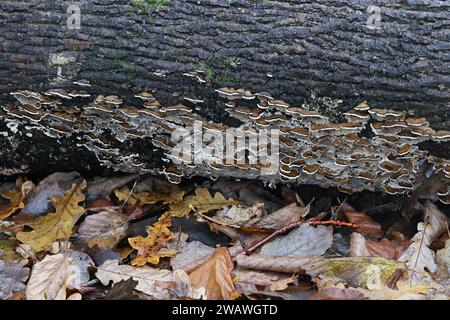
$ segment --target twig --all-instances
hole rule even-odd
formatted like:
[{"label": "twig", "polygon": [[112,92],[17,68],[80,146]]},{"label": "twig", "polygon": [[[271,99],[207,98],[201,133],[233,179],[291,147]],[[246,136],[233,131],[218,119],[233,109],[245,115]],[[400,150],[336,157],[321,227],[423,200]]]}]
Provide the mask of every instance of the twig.
[{"label": "twig", "polygon": [[126,205],[130,198],[133,193],[138,181],[138,179],[136,179],[127,197],[123,203],[120,207],[120,209],[124,209],[122,208]]}]

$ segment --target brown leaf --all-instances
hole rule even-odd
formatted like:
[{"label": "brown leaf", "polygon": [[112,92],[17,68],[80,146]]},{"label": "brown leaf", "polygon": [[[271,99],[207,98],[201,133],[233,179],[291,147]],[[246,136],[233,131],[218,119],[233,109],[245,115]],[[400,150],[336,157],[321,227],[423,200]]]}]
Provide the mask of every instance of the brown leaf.
[{"label": "brown leaf", "polygon": [[303,224],[293,230],[284,236],[280,236],[263,246],[260,251],[260,254],[264,255],[285,256],[319,256],[325,253],[331,246],[333,242],[333,226],[319,226],[315,227],[307,224]]},{"label": "brown leaf", "polygon": [[23,268],[28,262],[27,260],[23,260],[15,263],[0,260],[0,299],[6,299],[11,297],[15,294],[24,290],[25,288],[24,282],[28,279],[29,273],[29,268]]},{"label": "brown leaf", "polygon": [[409,240],[402,240],[398,239],[390,240],[384,238],[379,241],[368,240],[364,238],[361,234],[357,233],[352,233],[350,244],[350,256],[354,257],[361,256],[373,256],[384,257],[382,258],[397,260],[409,246],[410,242]]},{"label": "brown leaf", "polygon": [[364,300],[367,298],[362,293],[354,289],[349,289],[332,287],[330,288],[326,288],[321,290],[314,294],[309,297],[309,300]]},{"label": "brown leaf", "polygon": [[301,271],[312,263],[316,261],[320,261],[324,258],[320,257],[301,257],[289,256],[285,257],[281,256],[269,256],[265,255],[253,254],[248,256],[244,254],[240,254],[235,257],[236,264],[239,268],[255,270],[261,270],[277,272],[293,273],[297,273]]},{"label": "brown leaf", "polygon": [[375,221],[370,217],[366,214],[362,212],[352,211],[354,212],[345,212],[345,215],[349,222],[359,225],[358,231],[369,236],[378,237],[382,237],[384,233],[383,232],[380,224]]},{"label": "brown leaf", "polygon": [[289,274],[278,273],[263,271],[259,271],[240,269],[241,268],[234,270],[232,274],[235,278],[236,286],[238,291],[245,294],[258,293],[260,292],[256,286],[265,288],[263,290],[274,291],[280,291],[285,290],[288,286],[288,284],[292,283],[297,277]]},{"label": "brown leaf", "polygon": [[138,178],[139,174],[132,174],[127,176],[119,177],[112,177],[114,178],[109,177],[97,178],[93,181],[89,181],[87,189],[87,194],[91,197],[108,197],[113,191]]},{"label": "brown leaf", "polygon": [[128,224],[125,218],[119,213],[108,211],[104,211],[99,213],[87,216],[85,220],[81,224],[78,230],[79,233],[78,238],[87,243],[90,248],[96,246],[100,248],[114,248],[118,243],[126,234]]},{"label": "brown leaf", "polygon": [[23,195],[21,191],[15,188],[13,188],[3,193],[0,195],[4,198],[9,200],[9,204],[0,205],[0,220],[6,219],[8,217],[18,210],[24,208],[23,197]]},{"label": "brown leaf", "polygon": [[208,261],[191,273],[190,272],[189,276],[195,288],[205,288],[206,293],[208,300],[217,300],[230,299],[235,297],[235,288],[230,273],[233,267],[233,263],[227,249],[225,248],[218,248]]},{"label": "brown leaf", "polygon": [[137,266],[144,266],[147,262],[151,264],[158,264],[161,257],[172,257],[176,254],[176,250],[170,250],[165,247],[168,241],[174,237],[174,234],[168,229],[172,224],[172,220],[170,214],[165,212],[153,226],[147,228],[148,237],[144,237],[140,236],[127,239],[133,248],[138,250],[138,254],[136,258],[132,260],[132,265]]},{"label": "brown leaf", "polygon": [[198,267],[207,261],[214,252],[215,250],[214,248],[206,245],[199,241],[192,241],[181,246],[180,251],[175,257],[171,258],[171,265],[174,270],[181,269],[187,272],[192,271],[192,266]]}]

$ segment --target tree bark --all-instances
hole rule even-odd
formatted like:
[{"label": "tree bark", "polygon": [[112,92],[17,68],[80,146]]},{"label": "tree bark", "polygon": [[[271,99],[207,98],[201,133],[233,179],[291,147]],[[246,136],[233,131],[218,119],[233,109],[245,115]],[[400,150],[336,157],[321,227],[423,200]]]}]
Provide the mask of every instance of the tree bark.
[{"label": "tree bark", "polygon": [[[434,0],[411,0],[396,2],[385,0],[248,1],[242,0],[172,0],[161,6],[145,0],[147,7],[136,5],[127,0],[66,1],[17,1],[5,0],[0,2],[0,103],[9,103],[11,90],[24,89],[43,91],[54,87],[72,89],[74,81],[84,79],[91,83],[91,95],[112,94],[130,98],[142,89],[156,89],[156,96],[163,105],[180,102],[181,97],[198,97],[206,100],[199,111],[209,119],[222,123],[227,116],[219,107],[214,89],[226,86],[267,92],[294,105],[301,105],[313,90],[317,95],[343,99],[340,111],[344,112],[360,101],[367,100],[370,106],[414,111],[415,115],[428,117],[434,129],[449,128],[450,81],[450,2]],[[22,167],[27,171],[51,171],[57,168],[84,169],[100,168],[94,155],[75,145],[73,138],[57,141],[38,135],[31,138],[22,136],[17,140],[12,154],[10,143],[0,136],[0,168],[3,174],[12,173]],[[75,11],[66,12],[72,4],[80,8],[80,29],[73,29]],[[201,69],[204,84],[182,74]],[[151,141],[144,140],[132,148],[151,146]],[[146,159],[153,162],[155,157],[150,151]],[[6,129],[0,118],[0,131]]]}]

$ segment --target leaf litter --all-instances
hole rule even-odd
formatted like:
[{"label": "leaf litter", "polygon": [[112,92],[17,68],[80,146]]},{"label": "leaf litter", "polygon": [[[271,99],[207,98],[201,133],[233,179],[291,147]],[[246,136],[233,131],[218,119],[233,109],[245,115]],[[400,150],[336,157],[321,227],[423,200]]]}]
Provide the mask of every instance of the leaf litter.
[{"label": "leaf litter", "polygon": [[[340,197],[333,193],[317,193],[305,186],[271,189],[253,181],[239,182],[229,179],[195,185],[174,185],[157,177],[133,175],[85,179],[76,172],[57,172],[36,183],[22,176],[1,186],[0,197],[0,299],[58,300],[75,300],[95,298],[110,300],[139,299],[236,299],[387,300],[410,299],[415,300],[448,299],[450,292],[450,251],[448,206],[437,205],[436,186],[424,184],[404,205],[378,204],[373,208],[368,207],[363,196]],[[418,230],[408,236],[394,229],[415,214]],[[386,211],[392,216],[385,221]]]}]

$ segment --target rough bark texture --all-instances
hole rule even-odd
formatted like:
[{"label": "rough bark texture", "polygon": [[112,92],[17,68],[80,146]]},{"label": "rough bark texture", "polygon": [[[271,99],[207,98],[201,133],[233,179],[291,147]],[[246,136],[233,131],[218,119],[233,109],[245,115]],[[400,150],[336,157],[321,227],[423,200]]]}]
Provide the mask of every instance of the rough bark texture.
[{"label": "rough bark texture", "polygon": [[[162,6],[150,3],[146,9],[126,0],[65,1],[61,0],[47,1],[36,0],[18,1],[2,0],[0,4],[0,103],[9,100],[8,92],[18,89],[43,90],[56,87],[71,87],[74,80],[87,79],[92,85],[91,94],[115,94],[127,97],[143,89],[155,89],[157,97],[162,104],[177,102],[184,96],[197,96],[207,100],[201,110],[211,119],[221,122],[227,114],[218,110],[214,89],[225,86],[244,87],[254,91],[266,91],[293,104],[299,104],[314,90],[318,95],[344,99],[343,111],[366,99],[370,105],[414,110],[417,116],[426,116],[437,129],[449,128],[450,74],[450,2],[431,0],[392,1],[388,0],[299,0],[295,1],[223,0],[173,0]],[[59,166],[83,167],[96,161],[90,154],[73,157],[81,151],[70,141],[60,141],[60,145],[49,146],[47,137],[40,140],[23,138],[20,154],[13,155],[0,151],[2,163],[11,162],[19,164],[24,157],[35,155],[27,166],[36,170],[51,170]],[[67,27],[68,7],[75,4],[81,9],[81,30],[72,30]],[[380,30],[368,27],[374,15],[367,10],[373,5],[380,7]],[[204,70],[206,83],[202,84],[182,74],[198,69]],[[46,154],[61,155],[49,158]]]}]

